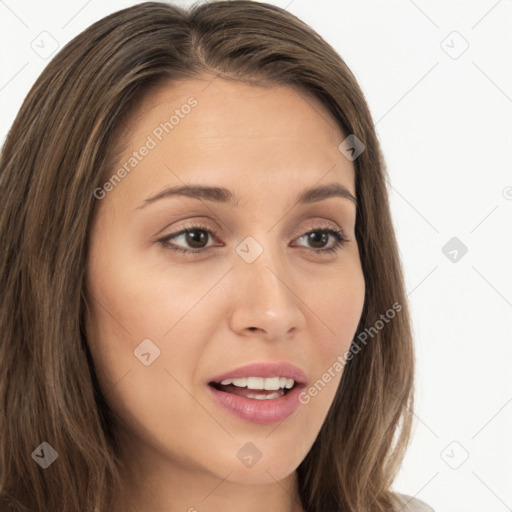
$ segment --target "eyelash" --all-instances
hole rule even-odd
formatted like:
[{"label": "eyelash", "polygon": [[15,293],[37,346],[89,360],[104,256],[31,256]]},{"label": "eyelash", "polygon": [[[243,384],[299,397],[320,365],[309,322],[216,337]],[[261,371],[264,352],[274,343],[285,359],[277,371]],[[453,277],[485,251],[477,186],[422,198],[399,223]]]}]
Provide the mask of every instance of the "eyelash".
[{"label": "eyelash", "polygon": [[[195,224],[186,227],[178,232],[166,236],[158,241],[167,249],[177,253],[185,253],[188,255],[202,253],[208,249],[206,248],[192,250],[174,246],[168,242],[170,240],[192,231],[203,231],[208,233],[213,239],[217,239],[217,234],[208,227],[200,224]],[[318,250],[306,248],[309,251],[314,253],[327,254],[333,253],[340,250],[348,240],[342,230],[323,227],[310,230],[302,235],[298,239],[305,237],[313,233],[327,233],[333,236],[335,241],[332,247],[325,249],[318,249]]]}]

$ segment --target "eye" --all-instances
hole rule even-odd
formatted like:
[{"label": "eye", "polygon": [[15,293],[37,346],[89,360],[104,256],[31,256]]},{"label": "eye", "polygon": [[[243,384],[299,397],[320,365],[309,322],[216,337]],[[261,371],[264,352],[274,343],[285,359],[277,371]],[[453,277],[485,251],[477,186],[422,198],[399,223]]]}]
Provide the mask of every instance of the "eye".
[{"label": "eye", "polygon": [[[209,228],[203,225],[192,225],[174,234],[169,235],[159,241],[168,249],[176,252],[189,253],[194,253],[203,252],[205,248],[203,244],[211,238],[216,238],[216,233]],[[186,249],[169,243],[170,240],[177,240],[181,238],[186,244],[191,244],[190,248],[195,250]]]},{"label": "eye", "polygon": [[[217,233],[205,225],[196,224],[188,226],[184,229],[158,240],[165,248],[177,252],[190,254],[203,253],[209,246],[205,244],[212,239],[217,239]],[[314,246],[305,248],[311,252],[324,254],[327,253],[333,253],[341,249],[344,244],[349,241],[342,230],[322,227],[322,228],[313,229],[296,239],[306,241]],[[169,242],[181,239],[189,248],[184,248]],[[332,244],[326,248],[324,247],[329,241],[330,236],[333,240]]]},{"label": "eye", "polygon": [[338,229],[326,228],[316,229],[312,230],[298,238],[297,240],[305,240],[311,243],[315,246],[327,244],[330,236],[335,240],[330,247],[313,250],[313,252],[328,253],[333,253],[340,249],[348,240],[342,231]]}]

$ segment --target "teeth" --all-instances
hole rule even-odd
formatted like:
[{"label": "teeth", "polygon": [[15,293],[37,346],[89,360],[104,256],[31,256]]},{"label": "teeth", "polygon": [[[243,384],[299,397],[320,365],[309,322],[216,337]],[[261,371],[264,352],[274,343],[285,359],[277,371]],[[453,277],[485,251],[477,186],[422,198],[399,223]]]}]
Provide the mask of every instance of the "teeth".
[{"label": "teeth", "polygon": [[250,393],[246,395],[246,398],[257,399],[257,400],[274,399],[283,396],[284,392],[281,388],[280,390],[274,393],[269,394],[265,395],[251,394]]},{"label": "teeth", "polygon": [[288,379],[284,377],[279,377],[274,377],[268,378],[254,377],[250,377],[227,379],[223,380],[220,384],[225,385],[231,384],[238,387],[245,387],[256,390],[271,390],[276,391],[280,389],[291,389],[293,386],[295,381],[292,379]]},{"label": "teeth", "polygon": [[280,378],[278,377],[272,377],[274,378],[270,378],[262,379],[264,385],[264,389],[267,390],[276,390],[280,389]]},{"label": "teeth", "polygon": [[258,377],[248,377],[246,386],[250,389],[255,389],[260,390],[265,389],[265,385],[266,381],[271,379],[265,379]]}]

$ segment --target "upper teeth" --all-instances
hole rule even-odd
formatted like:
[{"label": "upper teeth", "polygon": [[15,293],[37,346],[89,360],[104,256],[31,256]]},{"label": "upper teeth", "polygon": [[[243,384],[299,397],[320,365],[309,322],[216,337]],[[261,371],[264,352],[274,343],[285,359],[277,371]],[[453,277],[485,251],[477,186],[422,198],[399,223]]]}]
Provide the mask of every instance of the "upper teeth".
[{"label": "upper teeth", "polygon": [[242,378],[225,379],[220,383],[223,385],[227,385],[231,384],[238,387],[246,387],[250,389],[261,390],[263,389],[268,390],[277,390],[281,388],[291,389],[294,384],[294,380],[283,377],[259,378],[261,377],[246,377]]}]

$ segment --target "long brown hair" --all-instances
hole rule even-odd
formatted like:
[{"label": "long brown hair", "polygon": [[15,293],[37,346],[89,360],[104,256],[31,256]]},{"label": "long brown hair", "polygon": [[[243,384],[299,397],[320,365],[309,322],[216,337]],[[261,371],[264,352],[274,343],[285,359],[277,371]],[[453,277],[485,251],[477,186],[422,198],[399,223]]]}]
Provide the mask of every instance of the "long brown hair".
[{"label": "long brown hair", "polygon": [[[241,0],[198,4],[187,10],[163,3],[146,2],[114,13],[93,24],[67,44],[47,66],[28,93],[3,146],[0,162],[0,238],[3,244],[0,256],[0,361],[0,498],[11,511],[111,511],[113,497],[121,488],[117,443],[110,412],[99,388],[85,336],[83,280],[87,257],[87,239],[96,200],[94,192],[108,168],[121,120],[153,86],[182,79],[214,76],[247,82],[294,86],[318,99],[346,135],[354,134],[366,147],[354,162],[357,205],[356,233],[366,285],[365,304],[354,342],[360,350],[346,364],[337,394],[314,445],[297,470],[302,504],[306,512],[335,511],[381,512],[393,510],[394,496],[390,489],[410,436],[413,393],[413,354],[411,329],[402,272],[387,196],[385,165],[364,95],[344,61],[317,33],[290,13],[270,4]],[[44,470],[34,462],[34,451],[45,441],[58,452],[58,463]],[[401,311],[382,328],[374,328],[384,313],[398,302]],[[372,328],[370,340],[361,348],[357,337]]]}]

